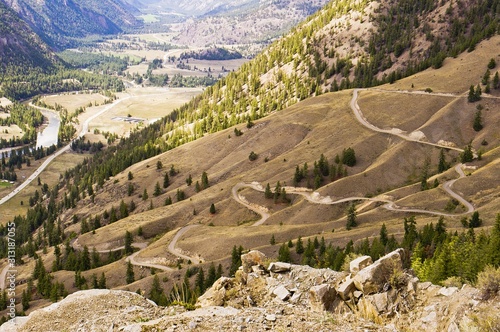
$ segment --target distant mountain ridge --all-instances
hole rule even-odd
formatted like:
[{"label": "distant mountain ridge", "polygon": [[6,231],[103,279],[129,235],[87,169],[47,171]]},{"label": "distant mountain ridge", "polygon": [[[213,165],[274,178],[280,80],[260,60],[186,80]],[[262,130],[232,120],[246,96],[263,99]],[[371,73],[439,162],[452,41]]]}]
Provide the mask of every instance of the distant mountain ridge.
[{"label": "distant mountain ridge", "polygon": [[120,33],[125,29],[137,27],[141,24],[133,15],[139,12],[134,6],[121,0],[82,0],[76,1],[70,0],[58,1],[40,0],[1,0],[12,9],[25,21],[29,24],[36,33],[40,35],[43,40],[53,47],[64,47],[69,45],[71,38],[81,38],[91,35],[103,35]]},{"label": "distant mountain ridge", "polygon": [[160,8],[163,10],[170,10],[189,16],[197,16],[204,15],[212,11],[225,6],[238,6],[249,3],[258,3],[260,0],[236,0],[232,1],[228,0],[211,0],[201,1],[175,0],[125,0],[132,4],[141,8],[151,7],[152,8]]}]

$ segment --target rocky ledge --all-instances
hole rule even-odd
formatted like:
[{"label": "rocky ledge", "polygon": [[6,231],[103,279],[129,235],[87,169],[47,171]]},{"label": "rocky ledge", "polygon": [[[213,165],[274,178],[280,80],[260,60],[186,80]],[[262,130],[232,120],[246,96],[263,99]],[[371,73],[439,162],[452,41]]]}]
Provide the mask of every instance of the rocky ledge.
[{"label": "rocky ledge", "polygon": [[6,323],[0,329],[4,331],[118,331],[132,332],[147,331],[352,331],[445,331],[480,330],[473,328],[479,319],[496,321],[500,312],[500,305],[496,298],[487,302],[481,301],[479,291],[471,286],[455,287],[443,287],[421,282],[408,271],[403,270],[404,251],[399,249],[373,262],[369,256],[360,257],[351,262],[349,273],[276,262],[270,263],[262,252],[252,251],[242,256],[242,266],[234,278],[222,277],[203,295],[198,299],[196,310],[187,311],[182,307],[159,307],[138,294],[114,290],[93,290],[77,292],[46,308],[35,311],[25,318],[17,318],[16,324]]}]

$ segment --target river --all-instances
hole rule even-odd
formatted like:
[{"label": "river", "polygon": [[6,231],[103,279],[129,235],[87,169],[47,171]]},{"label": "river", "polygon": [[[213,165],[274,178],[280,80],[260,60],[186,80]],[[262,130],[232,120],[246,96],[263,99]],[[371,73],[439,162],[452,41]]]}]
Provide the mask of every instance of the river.
[{"label": "river", "polygon": [[43,147],[49,147],[53,145],[57,146],[58,140],[58,133],[60,125],[60,120],[57,113],[51,111],[39,109],[42,113],[48,120],[48,124],[42,131],[37,133],[37,139],[36,148]]}]

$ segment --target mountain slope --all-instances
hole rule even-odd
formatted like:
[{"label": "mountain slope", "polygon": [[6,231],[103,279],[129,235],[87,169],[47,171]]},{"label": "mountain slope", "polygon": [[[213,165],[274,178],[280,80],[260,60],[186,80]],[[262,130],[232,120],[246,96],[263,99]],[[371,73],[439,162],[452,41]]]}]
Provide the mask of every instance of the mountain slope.
[{"label": "mountain slope", "polygon": [[15,11],[16,11],[21,18],[30,24],[35,31],[48,43],[53,46],[63,46],[67,44],[71,38],[80,38],[95,34],[103,35],[108,34],[115,34],[123,31],[124,29],[136,27],[139,23],[134,16],[131,11],[138,11],[133,6],[124,3],[120,0],[91,0],[79,1],[67,0],[63,2],[57,1],[13,0],[2,0]]},{"label": "mountain slope", "polygon": [[[34,33],[28,25],[24,22],[9,8],[4,3],[0,1],[0,44],[1,70],[2,76],[5,75],[19,74],[20,71],[27,73],[35,67],[46,68],[52,67],[57,61],[55,56],[50,50],[48,46]],[[17,65],[14,72],[13,64]]]},{"label": "mountain slope", "polygon": [[260,42],[265,44],[287,32],[298,23],[324,6],[328,2],[324,0],[306,1],[302,0],[258,1],[254,0],[241,3],[231,2],[221,6],[215,7],[201,17],[190,19],[174,28],[180,32],[176,39],[178,43],[201,46],[213,44],[228,44],[233,45]]}]

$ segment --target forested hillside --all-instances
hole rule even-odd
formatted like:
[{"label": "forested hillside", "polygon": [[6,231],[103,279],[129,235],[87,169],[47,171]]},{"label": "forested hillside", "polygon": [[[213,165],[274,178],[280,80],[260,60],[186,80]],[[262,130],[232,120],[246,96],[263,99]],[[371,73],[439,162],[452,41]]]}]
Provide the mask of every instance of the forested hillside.
[{"label": "forested hillside", "polygon": [[22,21],[13,11],[0,0],[0,54],[1,58],[0,71],[0,96],[4,96],[14,100],[24,99],[38,94],[89,89],[95,89],[119,91],[123,89],[123,82],[116,77],[93,74],[79,70],[72,69],[55,55],[47,44],[40,39],[27,24]]},{"label": "forested hillside", "polygon": [[[35,67],[48,68],[53,67],[56,59],[50,50],[36,34],[31,30],[27,24],[17,17],[15,13],[0,0],[0,53],[1,61],[0,76],[2,80],[9,76],[16,75],[20,73],[29,73]],[[14,68],[9,64],[19,64]]]},{"label": "forested hillside", "polygon": [[113,1],[107,0],[86,0],[76,1],[70,0],[62,2],[57,1],[11,0],[2,0],[9,6],[39,34],[44,40],[47,43],[53,47],[66,47],[72,45],[72,39],[77,38],[82,38],[92,35],[103,35],[120,33],[125,29],[139,27],[140,23],[132,14],[138,10],[131,5],[118,0]]}]

